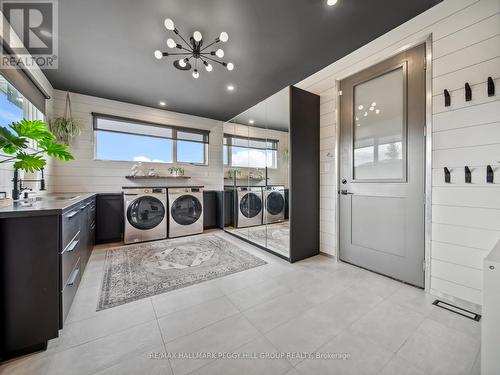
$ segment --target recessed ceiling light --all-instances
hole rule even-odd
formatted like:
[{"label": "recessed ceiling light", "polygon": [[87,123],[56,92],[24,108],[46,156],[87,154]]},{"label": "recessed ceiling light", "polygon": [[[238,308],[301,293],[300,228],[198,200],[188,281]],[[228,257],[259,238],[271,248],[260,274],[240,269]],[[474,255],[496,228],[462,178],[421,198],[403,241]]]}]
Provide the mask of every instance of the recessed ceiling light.
[{"label": "recessed ceiling light", "polygon": [[166,106],[166,102],[164,101],[160,101],[159,104],[161,106]]},{"label": "recessed ceiling light", "polygon": [[228,85],[227,88],[228,91],[234,91],[235,89],[234,85]]},{"label": "recessed ceiling light", "polygon": [[250,121],[249,119],[249,124],[254,124],[255,122],[255,121],[251,119]]},{"label": "recessed ceiling light", "polygon": [[338,1],[339,0],[327,0],[327,4],[328,6],[332,6],[336,4]]}]

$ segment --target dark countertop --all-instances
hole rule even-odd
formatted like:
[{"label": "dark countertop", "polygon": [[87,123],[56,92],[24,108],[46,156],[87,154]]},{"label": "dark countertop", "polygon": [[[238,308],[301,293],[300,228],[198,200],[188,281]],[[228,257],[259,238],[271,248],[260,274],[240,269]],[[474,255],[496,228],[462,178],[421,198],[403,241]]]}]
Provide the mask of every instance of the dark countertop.
[{"label": "dark countertop", "polygon": [[[97,193],[52,193],[48,194],[40,195],[41,198],[46,197],[49,199],[39,201],[35,201],[30,205],[16,205],[12,204],[7,206],[0,206],[0,219],[33,216],[41,216],[62,214],[77,206],[87,199],[94,197]],[[69,199],[52,199],[56,197],[66,197]]]},{"label": "dark countertop", "polygon": [[141,189],[164,188],[168,189],[169,188],[204,188],[204,185],[177,185],[161,186],[159,185],[155,186],[143,185],[140,185],[136,186],[122,186],[122,189],[137,189],[135,188]]}]

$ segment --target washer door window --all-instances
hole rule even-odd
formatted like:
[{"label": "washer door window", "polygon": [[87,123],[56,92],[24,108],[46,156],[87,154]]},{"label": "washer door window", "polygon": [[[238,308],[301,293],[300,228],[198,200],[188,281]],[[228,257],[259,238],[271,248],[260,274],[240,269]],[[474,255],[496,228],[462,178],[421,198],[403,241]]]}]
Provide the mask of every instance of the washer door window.
[{"label": "washer door window", "polygon": [[183,195],[176,199],[173,203],[171,209],[171,215],[175,222],[181,225],[190,225],[195,223],[199,219],[202,214],[202,205],[200,201],[195,197],[191,195]]},{"label": "washer door window", "polygon": [[262,208],[262,203],[261,198],[257,195],[253,193],[248,193],[241,198],[240,205],[240,210],[243,215],[247,218],[252,218],[256,216],[261,212]]},{"label": "washer door window", "polygon": [[147,230],[152,229],[159,225],[163,220],[165,216],[165,208],[162,202],[158,198],[146,196],[135,199],[129,206],[127,210],[127,221],[134,227],[141,230]]},{"label": "washer door window", "polygon": [[266,208],[268,213],[272,215],[277,215],[281,213],[283,211],[285,203],[283,196],[283,195],[277,192],[272,192],[267,196],[266,201]]}]

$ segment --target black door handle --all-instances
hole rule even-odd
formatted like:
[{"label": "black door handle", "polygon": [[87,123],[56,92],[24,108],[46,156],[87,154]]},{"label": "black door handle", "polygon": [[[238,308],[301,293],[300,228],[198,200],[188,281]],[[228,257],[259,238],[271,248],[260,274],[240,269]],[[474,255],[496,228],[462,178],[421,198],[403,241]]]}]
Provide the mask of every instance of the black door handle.
[{"label": "black door handle", "polygon": [[340,194],[345,195],[353,195],[353,194],[352,192],[348,192],[348,191],[344,189],[340,191]]}]

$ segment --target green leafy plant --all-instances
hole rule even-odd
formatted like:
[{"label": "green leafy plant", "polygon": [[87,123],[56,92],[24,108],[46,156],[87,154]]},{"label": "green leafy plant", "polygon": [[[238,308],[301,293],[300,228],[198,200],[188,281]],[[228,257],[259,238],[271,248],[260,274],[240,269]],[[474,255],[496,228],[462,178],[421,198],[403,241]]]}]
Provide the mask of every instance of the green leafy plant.
[{"label": "green leafy plant", "polygon": [[[35,120],[31,121],[24,119],[19,122],[15,122],[8,126],[11,130],[6,127],[0,127],[0,148],[5,154],[13,156],[0,161],[0,163],[14,162],[14,168],[24,170],[28,172],[33,172],[42,170],[46,164],[45,156],[51,157],[65,161],[73,160],[74,158],[68,151],[68,145],[60,144],[55,142],[56,137],[47,127],[45,123],[39,120]],[[30,140],[36,142],[38,146],[36,151],[30,148]]]},{"label": "green leafy plant", "polygon": [[173,166],[168,169],[168,170],[171,175],[178,176],[183,176],[185,172],[183,167]]},{"label": "green leafy plant", "polygon": [[53,120],[50,124],[50,128],[51,130],[59,141],[66,145],[70,145],[73,138],[79,135],[81,131],[80,126],[73,118],[68,118],[60,117]]}]

